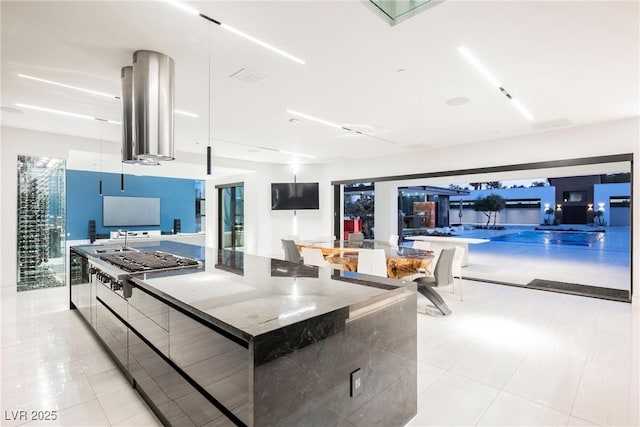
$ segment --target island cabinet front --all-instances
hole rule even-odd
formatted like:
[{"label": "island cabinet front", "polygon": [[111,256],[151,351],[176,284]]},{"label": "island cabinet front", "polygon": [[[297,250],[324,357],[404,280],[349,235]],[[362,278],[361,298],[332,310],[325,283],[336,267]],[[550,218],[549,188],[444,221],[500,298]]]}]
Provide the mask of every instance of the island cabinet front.
[{"label": "island cabinet front", "polygon": [[248,408],[249,404],[249,352],[247,343],[234,337],[221,335],[215,328],[200,318],[143,288],[133,285],[128,307],[129,311],[128,355],[129,371],[135,387],[150,404],[165,424],[175,426],[216,426],[251,425]]},{"label": "island cabinet front", "polygon": [[360,308],[348,307],[259,336],[252,342],[253,366],[251,383],[252,393],[252,426],[377,426],[381,427],[404,426],[417,412],[417,374],[416,295],[409,288],[392,293],[388,299]]},{"label": "island cabinet front", "polygon": [[101,279],[85,266],[70,294],[70,303],[95,331],[97,337],[161,421],[168,426],[217,426],[284,427],[313,426],[389,427],[405,425],[417,413],[417,329],[415,284],[289,263],[246,255],[242,256],[242,268],[205,270],[199,269],[131,275],[119,282]]},{"label": "island cabinet front", "polygon": [[[403,426],[414,416],[417,410],[417,380],[416,295],[412,285],[386,291],[366,301],[295,321],[281,315],[278,328],[273,326],[273,318],[267,318],[247,329],[264,328],[262,333],[241,334],[233,327],[194,308],[189,308],[164,296],[151,294],[149,285],[136,279],[143,287],[134,284],[129,303],[129,371],[137,388],[169,425],[303,426]],[[220,312],[238,314],[230,307],[219,307]],[[237,298],[238,309],[247,302]],[[247,311],[248,318],[256,316]]]}]

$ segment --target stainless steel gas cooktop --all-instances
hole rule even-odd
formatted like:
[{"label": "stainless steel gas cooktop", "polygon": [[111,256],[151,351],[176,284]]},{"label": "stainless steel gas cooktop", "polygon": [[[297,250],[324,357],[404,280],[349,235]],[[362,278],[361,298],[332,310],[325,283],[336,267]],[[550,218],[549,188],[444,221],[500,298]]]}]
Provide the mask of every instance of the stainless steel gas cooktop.
[{"label": "stainless steel gas cooktop", "polygon": [[190,258],[182,257],[167,253],[157,251],[149,252],[122,252],[99,256],[101,259],[119,268],[124,271],[133,273],[140,272],[146,272],[180,268],[197,267],[200,265],[198,261]]}]

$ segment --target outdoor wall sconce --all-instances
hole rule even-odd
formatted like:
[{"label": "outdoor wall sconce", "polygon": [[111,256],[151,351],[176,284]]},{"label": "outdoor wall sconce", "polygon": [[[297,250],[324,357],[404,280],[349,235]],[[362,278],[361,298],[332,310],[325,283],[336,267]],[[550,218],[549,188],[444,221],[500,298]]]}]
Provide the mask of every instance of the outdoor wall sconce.
[{"label": "outdoor wall sconce", "polygon": [[546,203],[544,204],[545,210],[548,209],[549,209],[550,205],[550,203]]},{"label": "outdoor wall sconce", "polygon": [[600,202],[598,203],[599,209],[597,210],[602,211],[606,210],[605,209],[604,207],[605,203],[604,202]]},{"label": "outdoor wall sconce", "polygon": [[557,210],[561,210],[562,206],[563,205],[559,204],[557,206]]},{"label": "outdoor wall sconce", "polygon": [[588,204],[588,209],[586,210],[591,211],[593,210],[593,204],[589,203],[591,204]]}]

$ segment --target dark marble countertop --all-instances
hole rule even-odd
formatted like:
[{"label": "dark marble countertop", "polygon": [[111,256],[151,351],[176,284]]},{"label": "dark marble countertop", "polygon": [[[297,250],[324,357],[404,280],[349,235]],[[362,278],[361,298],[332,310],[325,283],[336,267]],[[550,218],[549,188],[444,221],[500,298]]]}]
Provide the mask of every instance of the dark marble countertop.
[{"label": "dark marble countertop", "polygon": [[[367,310],[368,306],[385,304],[385,300],[393,299],[406,291],[407,282],[312,266],[290,263],[285,261],[230,251],[210,249],[198,246],[175,242],[138,242],[128,245],[142,251],[161,251],[197,259],[202,263],[202,267],[162,272],[132,275],[131,279],[135,284],[209,323],[221,328],[247,342],[256,337],[290,325],[341,310],[349,312]],[[96,245],[86,245],[73,248],[95,258]]]}]

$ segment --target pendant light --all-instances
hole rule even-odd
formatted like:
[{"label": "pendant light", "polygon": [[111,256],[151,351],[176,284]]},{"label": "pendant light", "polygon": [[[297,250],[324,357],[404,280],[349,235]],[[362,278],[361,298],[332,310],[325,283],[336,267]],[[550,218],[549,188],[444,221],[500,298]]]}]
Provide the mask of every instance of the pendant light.
[{"label": "pendant light", "polygon": [[125,185],[124,166],[124,162],[121,162],[121,166],[120,183],[120,191],[123,192],[125,191]]},{"label": "pendant light", "polygon": [[102,121],[98,119],[97,119],[99,123],[99,167],[100,171],[99,182],[99,195],[103,197],[103,191],[102,170]]},{"label": "pendant light", "polygon": [[208,42],[208,120],[207,153],[207,175],[212,175],[212,158],[211,135],[211,113],[212,109],[211,100],[212,99],[211,94],[212,83],[211,82],[212,77],[211,74],[211,49],[212,45],[211,40],[212,35],[211,26],[211,22],[208,22],[208,29],[209,33]]}]

